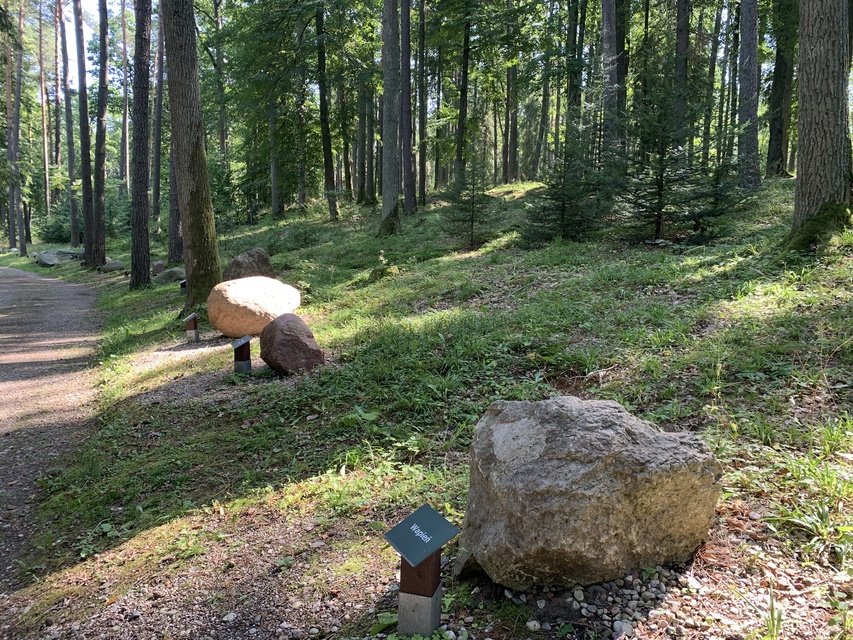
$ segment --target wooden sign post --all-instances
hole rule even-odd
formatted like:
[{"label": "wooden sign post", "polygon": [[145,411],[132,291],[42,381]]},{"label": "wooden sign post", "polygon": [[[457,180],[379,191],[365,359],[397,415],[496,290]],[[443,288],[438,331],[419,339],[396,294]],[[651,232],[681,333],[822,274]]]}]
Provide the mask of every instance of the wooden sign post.
[{"label": "wooden sign post", "polygon": [[197,313],[193,313],[182,321],[185,323],[187,342],[191,343],[195,342],[199,342],[200,339],[198,325]]},{"label": "wooden sign post", "polygon": [[460,532],[457,528],[429,505],[424,505],[385,534],[385,538],[401,556],[401,573],[398,612],[398,632],[403,635],[420,635],[427,638],[439,627],[441,618],[441,600],[442,592],[440,576],[441,562],[441,547]]},{"label": "wooden sign post", "polygon": [[247,374],[251,372],[251,365],[250,344],[251,336],[247,335],[231,343],[231,345],[234,350],[234,372],[240,374]]}]

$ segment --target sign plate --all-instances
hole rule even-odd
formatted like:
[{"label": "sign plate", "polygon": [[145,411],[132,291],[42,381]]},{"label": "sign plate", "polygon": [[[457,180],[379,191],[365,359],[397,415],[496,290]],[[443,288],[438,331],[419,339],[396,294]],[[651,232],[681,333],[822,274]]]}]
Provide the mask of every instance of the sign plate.
[{"label": "sign plate", "polygon": [[186,323],[192,320],[197,318],[197,313],[193,313],[190,315],[182,321],[182,322]]},{"label": "sign plate", "polygon": [[386,533],[384,537],[392,546],[411,566],[415,567],[457,535],[461,531],[429,505],[424,505]]},{"label": "sign plate", "polygon": [[250,342],[251,338],[250,334],[236,340],[231,343],[231,347],[235,350],[244,345]]}]

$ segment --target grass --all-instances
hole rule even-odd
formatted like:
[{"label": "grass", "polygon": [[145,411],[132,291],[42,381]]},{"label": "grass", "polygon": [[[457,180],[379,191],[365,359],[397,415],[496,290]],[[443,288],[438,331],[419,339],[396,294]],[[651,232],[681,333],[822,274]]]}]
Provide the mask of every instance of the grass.
[{"label": "grass", "polygon": [[[283,280],[303,288],[303,314],[334,363],[304,378],[288,381],[262,371],[248,377],[229,374],[227,356],[215,350],[184,365],[169,364],[141,371],[131,363],[138,352],[182,340],[181,297],[173,286],[128,292],[122,276],[95,276],[67,264],[50,273],[98,286],[105,327],[96,366],[100,377],[99,429],[82,453],[44,478],[39,512],[47,526],[39,541],[44,551],[37,574],[73,569],[81,559],[125,545],[146,545],[149,570],[162,558],[185,561],[222,542],[223,531],[197,531],[188,525],[201,513],[241,513],[261,506],[319,517],[341,528],[353,519],[379,532],[403,510],[430,502],[461,523],[467,484],[466,452],[477,420],[493,399],[534,400],[563,393],[619,401],[636,414],[664,425],[701,432],[727,467],[726,498],[764,505],[778,541],[800,560],[849,569],[853,539],[850,471],[853,422],[843,408],[850,406],[853,374],[853,318],[850,314],[853,244],[849,230],[838,235],[818,256],[782,251],[792,200],[792,184],[771,182],[752,217],[718,221],[721,236],[710,246],[646,246],[608,235],[584,244],[556,241],[544,247],[524,247],[519,240],[525,208],[537,206],[536,184],[494,190],[480,249],[461,251],[462,242],[445,233],[442,201],[404,222],[402,235],[377,240],[374,214],[344,203],[340,225],[326,223],[319,208],[300,217],[234,229],[220,240],[223,261],[255,245],[267,249]],[[184,379],[212,376],[212,390],[177,404],[146,402],[143,390],[176,391]],[[361,542],[337,570],[344,579],[378,548]],[[49,581],[38,583],[34,620],[61,596],[50,591]],[[398,266],[398,274],[369,283],[371,270],[386,265]],[[1,265],[33,269],[25,259],[0,255]]]}]

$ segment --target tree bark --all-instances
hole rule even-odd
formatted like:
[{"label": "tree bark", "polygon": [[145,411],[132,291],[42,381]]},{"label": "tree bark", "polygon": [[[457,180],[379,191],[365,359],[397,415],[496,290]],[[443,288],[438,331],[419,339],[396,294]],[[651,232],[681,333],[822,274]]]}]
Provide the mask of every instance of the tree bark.
[{"label": "tree bark", "polygon": [[92,188],[91,144],[85,62],[86,58],[85,45],[83,37],[83,24],[81,0],[72,0],[76,38],[76,42],[78,73],[78,112],[80,135],[81,195],[82,201],[84,232],[84,264],[91,267],[100,266],[95,264],[93,199]]},{"label": "tree bark", "polygon": [[848,26],[848,0],[808,0],[800,3],[800,50],[797,179],[791,241],[794,248],[805,248],[819,241],[824,233],[849,221],[851,178],[851,148],[848,125],[848,81],[850,60]]},{"label": "tree bark", "polygon": [[12,119],[8,127],[8,139],[7,156],[9,161],[10,177],[9,197],[10,205],[10,219],[14,216],[17,229],[17,244],[20,257],[27,257],[27,227],[22,205],[21,188],[21,178],[19,162],[19,147],[22,89],[23,53],[24,48],[23,37],[24,24],[23,17],[23,1],[19,5],[17,50],[15,60],[15,77],[14,100],[12,108]]},{"label": "tree bark", "polygon": [[203,303],[214,286],[221,281],[221,275],[212,202],[204,141],[204,125],[201,109],[195,22],[191,0],[162,0],[162,12],[168,70],[168,84],[176,186],[184,239],[184,253],[187,282],[186,311]]},{"label": "tree bark", "polygon": [[426,76],[425,15],[425,0],[419,0],[419,23],[418,46],[418,107],[419,111],[418,124],[418,169],[419,173],[418,180],[418,200],[422,207],[426,205],[427,168],[427,89]]},{"label": "tree bark", "polygon": [[739,56],[739,100],[738,123],[740,131],[738,138],[738,158],[741,185],[745,188],[753,189],[759,187],[761,181],[758,148],[758,96],[759,84],[758,45],[758,0],[741,0],[741,38]]},{"label": "tree bark", "polygon": [[161,185],[162,141],[164,69],[164,41],[162,19],[159,19],[158,26],[156,61],[156,81],[152,146],[152,172],[151,176],[152,186],[152,220],[159,228],[161,217]]},{"label": "tree bark", "polygon": [[106,190],[106,138],[108,95],[108,38],[109,28],[108,21],[107,0],[99,0],[100,24],[99,29],[99,79],[97,104],[94,181],[93,250],[92,266],[98,267],[105,263]]},{"label": "tree bark", "polygon": [[717,8],[713,36],[712,34],[711,51],[709,58],[709,65],[704,110],[702,142],[702,167],[707,170],[710,160],[711,134],[711,123],[713,115],[713,105],[714,91],[716,76],[716,68],[722,22],[723,2],[720,2]]},{"label": "tree bark", "polygon": [[690,0],[676,0],[676,47],[675,70],[675,99],[673,113],[674,117],[675,135],[676,144],[683,146],[687,138],[686,121],[688,77]]},{"label": "tree bark", "polygon": [[150,285],[149,208],[149,95],[150,91],[149,68],[151,29],[151,0],[135,0],[135,15],[136,29],[134,47],[133,110],[133,131],[131,201],[131,256],[130,289],[136,289]]},{"label": "tree bark", "polygon": [[795,51],[798,23],[798,17],[796,12],[797,0],[775,0],[773,4],[772,27],[776,42],[775,61],[768,108],[769,132],[766,173],[767,178],[777,176],[789,176],[786,167],[792,93]]},{"label": "tree bark", "polygon": [[76,160],[74,137],[73,114],[69,76],[69,66],[66,29],[62,9],[62,0],[56,0],[56,9],[61,31],[62,69],[62,80],[65,106],[64,104],[66,136],[70,210],[70,239],[72,247],[78,247],[80,243],[80,235],[77,196],[75,192],[76,172],[75,160]]},{"label": "tree bark", "polygon": [[411,28],[410,24],[411,10],[411,0],[402,0],[401,12],[401,127],[402,173],[405,215],[412,215],[416,212],[415,181],[413,147],[413,133],[411,93]]},{"label": "tree bark", "polygon": [[612,155],[620,145],[620,137],[619,130],[620,126],[619,103],[619,79],[617,69],[617,61],[618,49],[616,28],[617,14],[617,0],[602,0],[601,14],[602,26],[601,38],[603,79],[603,96],[602,100],[603,114],[602,132],[603,136],[603,145],[608,155]]},{"label": "tree bark", "polygon": [[468,103],[469,73],[471,49],[470,40],[471,26],[470,17],[466,15],[463,30],[463,43],[461,65],[461,78],[459,90],[459,104],[456,137],[455,174],[455,190],[457,195],[461,194],[465,184],[466,178],[465,174],[466,168],[466,133],[468,114]]},{"label": "tree bark", "polygon": [[316,21],[317,55],[321,134],[323,155],[325,196],[328,203],[330,221],[334,222],[338,220],[338,213],[335,192],[335,182],[334,163],[332,151],[329,117],[328,89],[326,75],[325,34],[324,29],[324,4],[321,2],[316,9],[315,17]]},{"label": "tree bark", "polygon": [[366,203],[366,147],[368,143],[367,138],[367,123],[366,123],[368,104],[367,103],[367,86],[363,83],[359,86],[358,99],[358,121],[356,158],[356,203],[361,204]]},{"label": "tree bark", "polygon": [[398,148],[399,140],[401,75],[400,70],[400,47],[398,9],[397,0],[384,0],[382,20],[383,53],[382,58],[384,104],[382,122],[382,210],[378,232],[380,236],[398,233],[401,227],[399,207],[400,169]]},{"label": "tree bark", "polygon": [[377,199],[376,192],[375,161],[375,148],[376,142],[375,138],[376,134],[375,129],[375,93],[372,84],[368,86],[366,98],[366,141],[365,152],[366,158],[365,167],[366,173],[365,182],[366,188],[365,203],[371,205],[375,204]]},{"label": "tree bark", "polygon": [[[120,149],[119,172],[120,188],[130,189],[129,128],[129,103],[127,49],[126,0],[121,0],[120,8],[121,14],[121,21],[122,43],[121,47],[122,61],[122,115]],[[146,77],[149,75],[146,67]]]},{"label": "tree bark", "polygon": [[[61,130],[63,117],[61,107],[61,79],[62,77],[60,67],[61,56],[60,49],[60,33],[61,27],[59,21],[59,15],[55,6],[54,8],[54,61],[54,116],[53,121],[54,127],[53,146],[53,164],[58,170],[61,163]],[[51,198],[55,202],[59,200],[60,194],[59,190],[54,184],[54,190]]]},{"label": "tree bark", "polygon": [[277,141],[278,111],[274,100],[268,108],[268,131],[270,174],[270,201],[271,215],[274,219],[280,216],[279,170]]},{"label": "tree bark", "polygon": [[51,213],[50,168],[50,152],[49,101],[46,89],[44,66],[43,27],[43,0],[40,0],[38,7],[38,39],[39,53],[38,57],[39,69],[39,78],[41,101],[42,141],[43,179],[45,214],[49,219]]},{"label": "tree bark", "polygon": [[[173,146],[173,142],[170,146],[169,161],[169,176],[170,192],[169,205],[170,209],[169,218],[168,251],[168,263],[180,263],[184,261],[184,252],[183,229],[180,212],[177,183],[175,172]],[[162,30],[162,21],[159,26]],[[161,7],[161,17],[162,15],[162,5]]]}]

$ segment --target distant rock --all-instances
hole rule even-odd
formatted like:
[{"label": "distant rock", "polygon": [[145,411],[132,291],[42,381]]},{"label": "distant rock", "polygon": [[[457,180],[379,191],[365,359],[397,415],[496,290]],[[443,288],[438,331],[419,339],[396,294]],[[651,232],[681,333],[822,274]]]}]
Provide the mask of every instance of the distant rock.
[{"label": "distant rock", "polygon": [[566,396],[537,402],[494,402],[477,425],[470,453],[470,486],[455,574],[482,569],[498,584],[521,590],[533,585],[567,586],[613,580],[644,567],[687,561],[707,537],[721,488],[721,467],[705,444],[695,433],[665,433],[652,423],[638,419],[613,401],[586,401]]},{"label": "distant rock", "polygon": [[107,273],[123,271],[127,269],[124,262],[120,260],[110,260],[100,267],[99,270],[102,273]]},{"label": "distant rock", "polygon": [[295,311],[301,303],[299,290],[276,279],[260,276],[255,276],[222,282],[214,287],[207,299],[208,318],[213,326],[228,337],[238,338],[248,334],[259,335],[267,324],[281,315]]},{"label": "distant rock", "polygon": [[58,249],[56,250],[47,250],[40,253],[36,261],[36,264],[46,267],[51,267],[63,262],[67,262],[77,260],[80,255],[78,251]]},{"label": "distant rock", "polygon": [[260,335],[260,356],[271,368],[284,373],[299,373],[305,371],[309,371],[324,363],[324,353],[317,344],[309,327],[302,319],[291,313],[287,313],[278,317],[265,326]]},{"label": "distant rock", "polygon": [[184,268],[174,267],[165,270],[154,278],[153,281],[156,284],[168,284],[183,281],[186,277]]},{"label": "distant rock", "polygon": [[165,265],[163,261],[155,261],[152,265],[152,273],[155,277],[163,273],[165,269]]},{"label": "distant rock", "polygon": [[269,257],[266,251],[260,248],[254,248],[237,256],[227,265],[223,271],[223,281],[232,280],[242,278],[257,276],[263,276],[271,278],[275,278],[276,274]]}]

